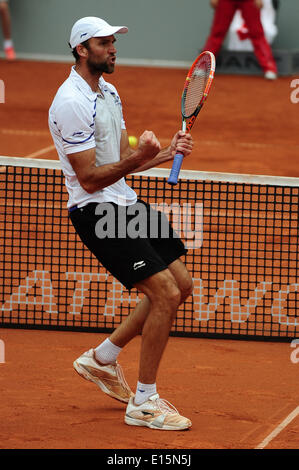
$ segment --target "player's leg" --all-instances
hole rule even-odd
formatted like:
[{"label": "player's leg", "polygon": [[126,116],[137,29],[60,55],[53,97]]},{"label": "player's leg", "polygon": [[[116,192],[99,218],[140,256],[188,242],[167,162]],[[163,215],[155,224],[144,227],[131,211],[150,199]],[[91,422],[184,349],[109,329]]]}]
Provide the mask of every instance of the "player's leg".
[{"label": "player's leg", "polygon": [[[144,296],[138,303],[133,311],[123,320],[121,324],[117,326],[113,333],[109,336],[109,340],[120,348],[122,348],[132,340],[133,338],[142,333],[143,326],[148,315],[150,308],[150,302],[147,296]],[[99,354],[96,353],[100,360],[100,350],[98,348]]]},{"label": "player's leg", "polygon": [[137,389],[135,397],[131,397],[126,410],[125,421],[128,425],[145,426],[154,429],[174,430],[187,429],[191,426],[191,421],[180,415],[174,407],[160,397],[157,392],[156,381],[159,366],[168,341],[170,330],[179,305],[182,299],[182,294],[174,277],[170,270],[168,269],[154,275],[147,279],[136,284],[137,288],[146,294],[150,302],[150,307],[148,315],[143,326]]},{"label": "player's leg", "polygon": [[248,29],[249,33],[254,49],[255,54],[265,74],[268,72],[272,72],[274,78],[276,78],[277,71],[277,67],[272,52],[271,48],[265,37],[264,30],[261,22],[260,15],[260,10],[257,8],[252,0],[244,0],[241,7],[242,9],[242,15],[244,19]]},{"label": "player's leg", "polygon": [[174,260],[168,267],[175,279],[181,294],[180,304],[184,302],[191,294],[193,290],[193,283],[192,278],[184,263],[179,259]]},{"label": "player's leg", "polygon": [[[106,393],[113,397],[125,402],[127,402],[132,392],[125,381],[120,367],[117,363],[117,359],[123,347],[136,336],[142,333],[144,325],[150,311],[151,302],[146,294],[135,308],[114,331],[109,337],[96,348],[85,353],[75,361],[74,366],[77,371],[86,378],[94,382]],[[175,279],[179,291],[180,303],[184,302],[187,297],[192,293],[192,279],[183,262],[179,258],[169,265],[169,269]],[[103,366],[110,377],[106,374],[103,381]],[[119,372],[115,375],[115,366]]]},{"label": "player's leg", "polygon": [[[143,299],[139,302],[133,312],[131,312],[115,330],[110,336],[109,340],[120,348],[122,348],[136,336],[142,333],[143,326],[150,310],[150,299],[145,295]],[[168,267],[175,279],[177,285],[180,291],[180,303],[183,303],[192,291],[192,279],[185,265],[179,258],[171,263]],[[101,356],[100,351],[98,355],[96,349],[96,355],[100,361]]]},{"label": "player's leg", "polygon": [[159,364],[164,350],[168,340],[170,330],[180,302],[181,294],[174,277],[169,270],[165,270],[154,275],[147,279],[136,284],[137,289],[144,293],[148,297],[150,304],[149,312],[143,326],[142,333],[142,340],[139,371],[139,379],[142,383],[155,384]]},{"label": "player's leg", "polygon": [[[131,394],[130,390],[116,361],[117,357],[123,346],[138,334],[142,333],[142,342],[139,371],[139,382],[143,384],[155,384],[158,367],[169,336],[171,326],[176,314],[178,305],[191,293],[192,287],[191,279],[183,263],[178,259],[173,262],[168,269],[158,273],[143,281],[136,283],[135,287],[146,295],[134,310],[98,348],[88,351],[78,358],[74,363],[75,370],[83,377],[97,384],[104,392],[121,401],[127,402]],[[144,395],[145,401],[148,396]]]},{"label": "player's leg", "polygon": [[[148,331],[152,330],[151,325],[152,319],[155,323],[155,317],[150,320],[144,332],[144,325],[151,311],[151,295],[150,298],[142,287],[143,286],[135,285],[146,294],[143,299],[139,302],[134,310],[114,331],[107,339],[96,348],[94,352],[96,361],[101,364],[104,362],[112,364],[116,361],[118,356],[122,349],[132,338],[141,333],[145,335],[145,351],[147,351]],[[180,259],[177,259],[170,264],[168,268],[174,279],[179,292],[179,303],[183,303],[192,291],[192,279],[185,265]],[[151,370],[152,364],[152,358],[145,352],[142,357],[150,360],[150,367],[146,364],[144,358],[140,364],[140,370],[139,383],[146,384],[156,384]],[[165,289],[160,281],[160,275],[156,275],[158,280],[159,295],[163,296],[163,301],[167,298]],[[130,395],[124,391],[129,387],[120,387],[116,385],[121,397]],[[150,374],[145,376],[144,371],[145,370]],[[168,339],[169,328],[167,328],[168,333],[165,333]],[[148,390],[153,390],[150,386]],[[167,301],[167,308],[169,306]],[[148,397],[144,396],[144,399]]]},{"label": "player's leg", "polygon": [[204,46],[203,50],[207,50],[213,52],[216,57],[220,49],[223,41],[231,23],[235,12],[237,7],[237,2],[230,0],[219,0],[218,6],[216,7],[210,33]]}]

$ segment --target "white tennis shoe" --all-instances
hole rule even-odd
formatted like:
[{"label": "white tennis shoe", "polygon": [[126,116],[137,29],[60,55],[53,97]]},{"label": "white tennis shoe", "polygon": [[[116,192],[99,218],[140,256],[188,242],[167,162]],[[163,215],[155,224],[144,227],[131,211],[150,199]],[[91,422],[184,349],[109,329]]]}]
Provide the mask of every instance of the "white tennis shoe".
[{"label": "white tennis shoe", "polygon": [[182,430],[189,429],[192,424],[190,420],[180,415],[176,408],[167,401],[160,398],[158,394],[154,394],[144,403],[140,405],[134,405],[134,397],[131,397],[126,410],[125,419],[125,424],[136,426],[145,426],[152,429],[165,430]]},{"label": "white tennis shoe", "polygon": [[274,72],[270,70],[269,70],[265,72],[264,77],[265,79],[270,80],[276,80],[277,78],[277,74]]},{"label": "white tennis shoe", "polygon": [[101,365],[95,358],[93,349],[91,349],[84,353],[77,359],[73,363],[74,368],[79,375],[87,380],[95,383],[104,393],[117,400],[123,402],[128,403],[130,398],[133,394],[125,379],[121,366],[116,362],[113,364]]}]

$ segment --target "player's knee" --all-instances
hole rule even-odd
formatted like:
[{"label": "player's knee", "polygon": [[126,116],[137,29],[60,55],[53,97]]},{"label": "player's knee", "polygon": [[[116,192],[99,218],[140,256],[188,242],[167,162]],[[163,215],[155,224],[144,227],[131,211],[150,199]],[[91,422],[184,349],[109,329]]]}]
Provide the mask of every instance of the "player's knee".
[{"label": "player's knee", "polygon": [[181,299],[181,292],[179,288],[175,282],[171,281],[164,286],[163,290],[161,290],[161,295],[162,297],[164,302],[169,303],[169,304],[175,312],[180,303]]},{"label": "player's knee", "polygon": [[163,322],[167,318],[171,323],[176,316],[178,308],[180,304],[181,298],[181,292],[177,285],[175,281],[173,282],[161,283],[161,286],[159,290],[156,294],[152,296],[151,301],[153,308],[152,312],[156,317],[161,319],[159,321]]},{"label": "player's knee", "polygon": [[193,290],[193,282],[191,276],[188,275],[184,280],[181,286],[180,285],[181,298],[180,303],[182,303],[192,294]]},{"label": "player's knee", "polygon": [[181,291],[173,275],[167,270],[155,274],[149,281],[149,283],[146,282],[137,284],[137,288],[139,287],[148,297],[152,305],[155,306],[155,311],[168,312],[172,315],[172,313],[176,311],[180,303],[181,297]]},{"label": "player's knee", "polygon": [[176,311],[180,303],[181,296],[181,292],[174,278],[171,274],[166,271],[161,277],[160,281],[159,290],[156,298],[161,307],[164,312],[168,312],[171,314]]},{"label": "player's knee", "polygon": [[180,274],[176,276],[177,281],[180,291],[181,296],[180,303],[183,303],[191,294],[193,290],[193,281],[191,276],[187,269],[183,269],[185,270],[181,270]]}]

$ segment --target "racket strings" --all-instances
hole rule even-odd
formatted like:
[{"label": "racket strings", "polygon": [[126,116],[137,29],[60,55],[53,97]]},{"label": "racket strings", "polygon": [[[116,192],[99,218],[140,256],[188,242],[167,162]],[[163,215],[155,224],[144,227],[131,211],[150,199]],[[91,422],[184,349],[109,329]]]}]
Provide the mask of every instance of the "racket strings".
[{"label": "racket strings", "polygon": [[183,110],[182,110],[185,117],[189,117],[192,115],[203,98],[209,78],[211,69],[211,62],[210,58],[207,54],[198,62],[196,64],[189,78],[187,88],[186,86],[184,101]]}]

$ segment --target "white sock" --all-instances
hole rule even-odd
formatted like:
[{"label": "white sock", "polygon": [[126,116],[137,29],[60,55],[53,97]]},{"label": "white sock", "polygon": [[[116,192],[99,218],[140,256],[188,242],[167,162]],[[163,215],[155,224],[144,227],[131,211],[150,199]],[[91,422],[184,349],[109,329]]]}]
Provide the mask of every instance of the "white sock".
[{"label": "white sock", "polygon": [[139,405],[147,401],[150,396],[155,394],[157,393],[156,384],[157,383],[151,384],[144,384],[138,381],[137,383],[136,392],[134,400],[135,405]]},{"label": "white sock", "polygon": [[13,41],[10,39],[6,40],[4,40],[4,49],[6,49],[12,47],[13,47]]},{"label": "white sock", "polygon": [[98,361],[103,364],[110,364],[115,362],[117,358],[118,355],[122,349],[111,342],[109,338],[108,338],[96,348],[95,349],[95,356]]}]

